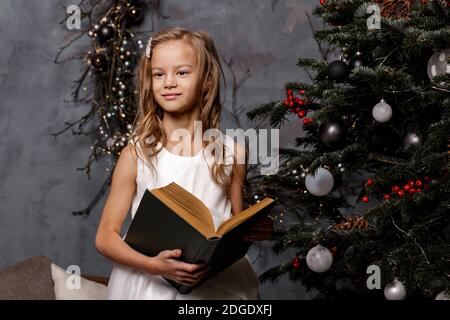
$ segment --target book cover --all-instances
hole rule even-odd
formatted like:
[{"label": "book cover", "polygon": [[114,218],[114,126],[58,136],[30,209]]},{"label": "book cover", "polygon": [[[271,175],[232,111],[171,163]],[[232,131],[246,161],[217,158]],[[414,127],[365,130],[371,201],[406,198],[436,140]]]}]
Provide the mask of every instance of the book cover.
[{"label": "book cover", "polygon": [[[247,213],[238,218],[228,219],[227,228],[222,234],[212,230],[208,233],[202,230],[186,217],[186,211],[192,203],[193,198],[199,201],[195,196],[183,189],[180,196],[175,199],[170,199],[162,196],[154,190],[145,191],[124,240],[131,247],[137,251],[148,256],[157,256],[162,250],[182,249],[182,255],[180,259],[188,263],[204,263],[210,268],[200,282],[192,286],[185,286],[169,279],[165,279],[181,293],[188,293],[201,284],[245,256],[252,242],[243,240],[244,235],[248,232],[252,224],[269,214],[274,204],[274,200],[268,198],[241,213]],[[203,211],[203,215],[210,215],[208,211]],[[182,188],[176,185],[178,191]],[[182,205],[184,209],[175,204]],[[184,210],[184,215],[179,213]],[[186,200],[187,194],[190,199]],[[170,187],[174,187],[172,182]]]}]

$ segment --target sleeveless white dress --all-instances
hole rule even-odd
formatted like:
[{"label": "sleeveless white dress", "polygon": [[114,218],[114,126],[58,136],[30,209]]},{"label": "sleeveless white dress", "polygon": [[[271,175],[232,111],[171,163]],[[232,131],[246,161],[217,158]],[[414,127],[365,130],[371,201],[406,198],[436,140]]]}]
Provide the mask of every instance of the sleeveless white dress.
[{"label": "sleeveless white dress", "polygon": [[[187,294],[181,294],[160,276],[152,275],[114,262],[107,290],[107,299],[118,300],[126,299],[153,300],[219,299],[232,300],[260,299],[259,290],[259,280],[247,255],[234,264],[221,272]],[[153,159],[157,174],[139,157],[136,182],[137,188],[131,207],[131,217],[133,218],[145,190],[165,186],[171,182],[175,182],[198,197],[213,213],[213,220],[216,228],[231,215],[231,203],[223,190],[213,182],[208,166],[211,162],[212,157],[204,149],[191,157],[178,156],[164,148]],[[233,139],[228,136],[224,136],[224,142],[229,150],[233,150]],[[225,158],[226,163],[232,163],[233,155],[229,154]],[[231,165],[226,172],[229,176],[231,172]]]}]

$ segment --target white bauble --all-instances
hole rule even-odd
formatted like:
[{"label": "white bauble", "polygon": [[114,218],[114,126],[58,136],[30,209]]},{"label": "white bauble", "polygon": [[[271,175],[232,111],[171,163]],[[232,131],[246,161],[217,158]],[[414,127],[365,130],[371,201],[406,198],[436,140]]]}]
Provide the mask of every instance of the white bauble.
[{"label": "white bauble", "polygon": [[308,174],[305,179],[305,184],[306,188],[312,195],[319,196],[323,196],[329,193],[332,189],[334,185],[334,180],[333,176],[330,171],[324,168],[320,167],[317,170],[316,175]]},{"label": "white bauble", "polygon": [[394,279],[393,282],[388,283],[385,287],[384,292],[385,298],[388,300],[402,300],[406,298],[406,289],[402,282],[397,279]]},{"label": "white bauble", "polygon": [[445,290],[441,292],[435,297],[435,300],[450,300],[450,293],[445,291]]},{"label": "white bauble", "polygon": [[307,266],[313,271],[318,273],[322,273],[328,270],[332,266],[333,258],[331,252],[326,248],[318,244],[318,245],[310,249],[307,254],[306,258]]},{"label": "white bauble", "polygon": [[404,139],[404,144],[405,148],[408,148],[413,145],[421,145],[423,140],[421,135],[417,133],[413,132],[411,132],[407,134]]},{"label": "white bauble", "polygon": [[384,99],[382,99],[379,103],[375,105],[372,111],[372,114],[374,118],[377,122],[384,123],[390,120],[392,116],[392,110],[391,106],[384,101]]},{"label": "white bauble", "polygon": [[[434,76],[447,73],[450,73],[450,48],[446,48],[448,49],[442,49],[434,53],[430,58],[428,62],[427,68],[427,72],[430,79],[431,81]],[[443,83],[439,83],[438,86],[442,86],[445,84]]]}]

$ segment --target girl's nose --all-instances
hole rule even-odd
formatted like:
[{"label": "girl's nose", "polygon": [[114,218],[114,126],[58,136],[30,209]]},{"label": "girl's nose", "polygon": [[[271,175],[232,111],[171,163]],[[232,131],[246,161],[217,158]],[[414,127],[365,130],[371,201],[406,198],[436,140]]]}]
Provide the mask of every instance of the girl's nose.
[{"label": "girl's nose", "polygon": [[168,75],[165,80],[165,87],[175,87],[176,85],[176,80],[174,76],[170,75]]}]

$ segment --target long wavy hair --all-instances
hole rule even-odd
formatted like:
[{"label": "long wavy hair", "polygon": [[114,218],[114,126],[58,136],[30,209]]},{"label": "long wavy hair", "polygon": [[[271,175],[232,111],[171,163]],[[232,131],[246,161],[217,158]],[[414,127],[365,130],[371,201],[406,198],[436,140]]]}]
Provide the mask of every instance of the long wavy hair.
[{"label": "long wavy hair", "polygon": [[[220,75],[224,76],[219,57],[213,40],[208,33],[201,31],[191,31],[177,27],[173,27],[158,32],[152,35],[151,53],[155,47],[164,42],[174,40],[180,40],[187,41],[193,48],[197,56],[199,80],[197,99],[201,109],[200,116],[203,134],[208,129],[219,129],[219,124],[222,107],[220,99]],[[149,59],[144,53],[139,61],[137,82],[138,92],[138,109],[131,138],[143,153],[138,155],[157,173],[151,158],[160,152],[167,142],[162,123],[163,111],[154,98],[152,90],[152,78],[151,55]],[[225,167],[229,165],[222,161],[214,161],[209,168],[214,182],[224,188],[225,192],[229,194],[230,177],[226,173]],[[225,154],[225,144],[221,142],[222,154]],[[217,142],[213,137],[206,145]],[[158,142],[161,142],[161,146],[158,150]],[[212,153],[216,159],[214,148]]]}]

